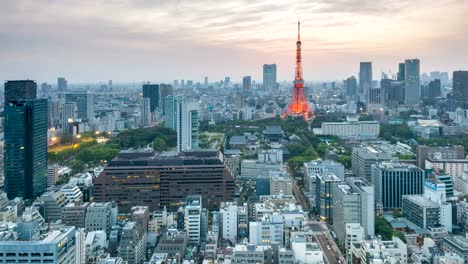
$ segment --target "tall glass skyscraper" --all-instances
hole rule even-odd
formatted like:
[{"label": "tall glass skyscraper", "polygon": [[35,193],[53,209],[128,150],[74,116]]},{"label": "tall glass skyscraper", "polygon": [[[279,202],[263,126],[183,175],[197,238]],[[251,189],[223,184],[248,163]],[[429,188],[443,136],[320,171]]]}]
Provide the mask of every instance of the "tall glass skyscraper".
[{"label": "tall glass skyscraper", "polygon": [[405,72],[404,76],[405,90],[404,94],[405,96],[405,102],[406,106],[415,106],[419,104],[420,100],[420,94],[421,96],[420,89],[421,88],[420,81],[420,63],[419,59],[410,59],[405,61]]},{"label": "tall glass skyscraper", "polygon": [[92,120],[94,117],[94,101],[95,95],[96,94],[87,92],[77,91],[78,92],[73,92],[67,93],[65,96],[67,104],[68,103],[75,103],[77,110],[77,118],[86,121]]},{"label": "tall glass skyscraper", "polygon": [[157,109],[161,107],[160,104],[160,88],[158,84],[144,84],[142,88],[143,92],[143,98],[149,98],[150,100],[150,111],[153,112]]},{"label": "tall glass skyscraper", "polygon": [[36,99],[32,95],[36,89],[36,84],[31,81],[14,81],[5,83],[5,95],[10,94],[11,96],[13,90],[20,91],[13,100],[6,101],[4,111],[5,118],[4,133],[5,140],[4,159],[5,190],[9,198],[22,197],[26,199],[30,199],[38,196],[46,190],[47,182],[46,172],[47,168],[47,101],[46,99]]},{"label": "tall glass skyscraper", "polygon": [[455,105],[456,107],[460,107],[464,109],[468,109],[468,71],[454,71],[453,74],[453,97],[455,101]]},{"label": "tall glass skyscraper", "polygon": [[263,67],[263,86],[264,90],[269,91],[273,90],[277,85],[277,69],[276,64],[264,64]]},{"label": "tall glass skyscraper", "polygon": [[363,99],[367,100],[368,91],[372,88],[372,62],[360,62],[359,83],[359,89],[358,93],[361,99]]}]

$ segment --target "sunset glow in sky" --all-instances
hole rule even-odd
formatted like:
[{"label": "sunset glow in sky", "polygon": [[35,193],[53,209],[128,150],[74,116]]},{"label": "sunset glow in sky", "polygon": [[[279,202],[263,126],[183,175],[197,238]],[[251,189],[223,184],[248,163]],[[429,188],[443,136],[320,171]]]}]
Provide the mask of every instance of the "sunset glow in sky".
[{"label": "sunset glow in sky", "polygon": [[421,71],[426,72],[435,70],[450,71],[468,68],[468,0],[246,0],[238,1],[216,0],[1,0],[0,5],[0,80],[29,78],[41,81],[53,81],[58,76],[64,76],[72,82],[107,80],[122,81],[149,81],[166,82],[183,78],[201,81],[206,74],[213,81],[229,76],[238,83],[243,75],[252,75],[255,80],[261,80],[262,63],[278,63],[278,80],[293,80],[297,18],[301,19],[301,39],[303,43],[304,80],[308,81],[315,80],[340,80],[358,73],[360,61],[373,61],[374,78],[380,78],[381,71],[397,73],[397,62],[416,57],[421,59]]}]

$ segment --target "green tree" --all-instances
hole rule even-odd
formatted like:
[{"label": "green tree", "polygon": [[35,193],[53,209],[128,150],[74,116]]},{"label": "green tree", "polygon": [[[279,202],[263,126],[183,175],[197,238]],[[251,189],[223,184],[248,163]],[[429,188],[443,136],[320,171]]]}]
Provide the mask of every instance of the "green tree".
[{"label": "green tree", "polygon": [[86,165],[83,161],[79,160],[74,160],[70,162],[69,166],[71,170],[71,173],[74,174],[80,173],[82,172],[86,169]]},{"label": "green tree", "polygon": [[162,138],[156,138],[153,142],[153,149],[156,150],[160,151],[167,150],[167,146],[166,141]]},{"label": "green tree", "polygon": [[381,236],[383,240],[391,240],[392,238],[393,231],[391,227],[385,220],[382,216],[376,216],[375,223],[375,232],[376,234]]}]

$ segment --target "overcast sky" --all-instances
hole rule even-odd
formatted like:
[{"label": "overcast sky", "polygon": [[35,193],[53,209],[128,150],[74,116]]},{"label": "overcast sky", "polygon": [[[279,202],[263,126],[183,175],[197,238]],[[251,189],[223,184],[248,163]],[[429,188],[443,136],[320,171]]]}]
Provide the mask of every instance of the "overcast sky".
[{"label": "overcast sky", "polygon": [[422,71],[451,71],[459,69],[468,70],[468,0],[244,0],[240,1],[218,0],[0,0],[0,80],[16,79],[55,80],[57,76],[64,76],[71,82],[88,82],[111,79],[115,82],[147,80],[161,82],[171,82],[175,79],[192,79],[200,82],[206,74],[212,82],[230,75],[233,81],[239,81],[243,75],[250,75],[258,81],[262,76],[262,63],[274,63],[278,64],[278,80],[293,80],[297,18],[301,20],[301,38],[303,45],[304,77],[305,81],[342,79],[357,74],[360,61],[373,61],[374,79],[380,78],[380,72],[397,72],[397,63],[407,58],[420,58]]}]

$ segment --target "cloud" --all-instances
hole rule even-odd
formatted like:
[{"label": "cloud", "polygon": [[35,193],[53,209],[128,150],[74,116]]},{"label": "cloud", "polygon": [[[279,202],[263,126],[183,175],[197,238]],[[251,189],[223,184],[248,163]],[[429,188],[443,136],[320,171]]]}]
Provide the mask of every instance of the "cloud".
[{"label": "cloud", "polygon": [[[51,64],[50,69],[39,78],[55,75],[54,70],[70,67],[71,60],[75,63],[73,68],[79,71],[97,61],[103,65],[109,60],[109,72],[113,68],[124,71],[126,62],[160,68],[173,69],[190,74],[201,74],[195,68],[206,67],[205,73],[219,66],[210,66],[207,62],[222,58],[239,64],[224,66],[239,75],[253,61],[261,65],[261,60],[270,58],[286,65],[292,62],[291,55],[294,51],[297,17],[302,20],[302,38],[304,46],[305,63],[340,64],[340,60],[333,62],[326,61],[328,56],[355,59],[383,59],[382,64],[390,65],[389,54],[399,60],[406,56],[428,56],[435,53],[445,57],[433,57],[435,66],[438,60],[445,61],[452,56],[443,50],[450,39],[457,39],[457,43],[466,43],[468,37],[464,32],[468,25],[466,15],[468,2],[461,0],[299,0],[240,0],[236,1],[200,0],[195,1],[183,0],[17,0],[3,2],[0,7],[0,54],[3,59],[0,63],[0,70],[18,77],[22,72],[13,72],[11,65],[21,65],[28,59]],[[452,44],[453,68],[468,58],[468,52],[459,45]],[[141,74],[133,72],[134,68],[130,68],[122,75],[128,78],[141,78]],[[343,74],[332,70],[319,69],[323,76],[337,76]],[[289,77],[289,71],[285,68],[278,76]],[[168,72],[158,78],[176,78]],[[155,62],[148,63],[144,58],[152,58]],[[178,61],[185,65],[175,65]],[[185,58],[178,58],[182,53]]]}]

